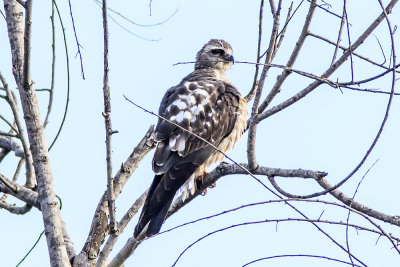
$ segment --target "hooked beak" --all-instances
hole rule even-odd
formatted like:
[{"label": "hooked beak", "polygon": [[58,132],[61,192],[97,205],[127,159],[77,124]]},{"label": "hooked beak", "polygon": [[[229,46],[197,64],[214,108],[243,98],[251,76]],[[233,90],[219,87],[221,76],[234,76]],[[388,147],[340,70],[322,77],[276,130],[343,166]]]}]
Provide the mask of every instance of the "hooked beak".
[{"label": "hooked beak", "polygon": [[224,60],[228,62],[232,62],[234,65],[234,59],[233,55],[225,55],[224,58]]}]

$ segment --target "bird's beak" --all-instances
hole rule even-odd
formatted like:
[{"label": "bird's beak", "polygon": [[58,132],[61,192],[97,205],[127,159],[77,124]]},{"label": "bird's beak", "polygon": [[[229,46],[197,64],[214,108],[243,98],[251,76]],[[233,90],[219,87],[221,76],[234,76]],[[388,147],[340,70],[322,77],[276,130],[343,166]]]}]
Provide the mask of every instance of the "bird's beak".
[{"label": "bird's beak", "polygon": [[226,55],[225,57],[224,55],[224,60],[228,62],[232,62],[234,65],[234,59],[233,55]]}]

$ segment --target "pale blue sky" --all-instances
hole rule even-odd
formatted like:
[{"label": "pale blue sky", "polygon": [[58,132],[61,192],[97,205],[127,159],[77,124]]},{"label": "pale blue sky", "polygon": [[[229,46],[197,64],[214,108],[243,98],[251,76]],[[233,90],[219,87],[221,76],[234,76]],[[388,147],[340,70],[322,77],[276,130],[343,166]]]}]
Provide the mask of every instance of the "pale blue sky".
[{"label": "pale blue sky", "polygon": [[[113,135],[113,148],[114,174],[152,123],[156,124],[156,118],[139,110],[123,99],[123,95],[155,112],[166,89],[176,84],[194,68],[192,64],[173,66],[177,62],[194,60],[195,54],[210,38],[221,38],[231,43],[236,61],[255,61],[257,42],[259,1],[220,0],[152,1],[152,13],[149,17],[149,1],[109,1],[109,6],[138,23],[151,24],[164,20],[178,9],[177,13],[167,22],[157,27],[138,27],[119,21],[137,35],[158,41],[145,41],[130,34],[110,20],[110,75],[113,129],[120,133]],[[106,187],[106,176],[102,85],[103,69],[103,46],[101,10],[93,0],[82,1],[72,0],[72,5],[79,41],[82,46],[83,65],[86,79],[81,79],[79,58],[74,56],[77,50],[67,3],[58,1],[65,25],[70,59],[71,90],[69,110],[64,129],[50,154],[56,192],[63,200],[62,214],[78,253],[86,240],[95,207]],[[260,164],[268,167],[299,168],[325,171],[329,173],[328,179],[333,184],[344,178],[358,163],[372,142],[380,126],[388,99],[387,95],[358,93],[346,90],[341,92],[328,86],[322,86],[301,101],[262,122],[258,128],[257,143],[257,157]],[[349,261],[348,256],[312,226],[306,223],[289,222],[280,224],[270,223],[235,228],[209,237],[194,246],[183,255],[177,266],[240,266],[258,258],[282,254],[309,254],[322,255]],[[356,186],[369,167],[379,159],[362,184],[356,196],[357,201],[391,215],[399,214],[398,195],[400,176],[397,168],[400,148],[400,104],[397,96],[393,102],[389,119],[380,141],[362,169],[341,190],[352,196]],[[171,266],[183,249],[202,236],[217,229],[246,221],[298,217],[290,208],[282,204],[269,204],[258,207],[249,208],[195,224],[156,237],[144,242],[127,262],[125,266]],[[276,199],[250,177],[236,175],[222,178],[205,197],[199,197],[163,224],[163,231],[182,223],[248,203]],[[23,216],[12,215],[1,209],[0,246],[2,266],[15,266],[36,240],[43,228],[41,215],[36,209]],[[50,23],[51,5],[49,1],[35,1],[33,13],[32,50],[32,75],[37,88],[48,88],[50,83],[51,45]],[[398,266],[400,258],[384,237],[375,245],[378,236],[350,229],[350,247],[352,252],[370,266]],[[54,139],[64,110],[66,90],[65,57],[60,27],[57,22],[57,56],[55,97],[50,123],[45,133],[50,141]],[[320,75],[330,64],[334,48],[309,37],[294,68]],[[153,177],[150,152],[130,179],[116,203],[118,219],[141,193],[149,186]],[[349,1],[348,11],[353,42],[381,11],[377,0]],[[299,34],[309,4],[306,0],[296,14],[274,63],[285,64]],[[335,41],[340,20],[317,9],[310,30]],[[246,94],[252,85],[254,65],[235,64],[227,75],[242,94]],[[344,210],[315,204],[296,203],[296,207],[315,219],[324,211],[323,218],[344,222],[348,215]],[[316,259],[286,258],[260,262],[252,266],[343,266],[337,263]],[[10,85],[14,86],[10,65],[10,58],[5,22],[0,20],[0,68]],[[312,80],[291,74],[274,101],[274,106],[302,89]],[[321,190],[313,181],[279,178],[279,184],[292,193],[303,194]],[[21,266],[47,266],[49,260],[44,236],[36,248]],[[383,57],[376,39],[371,36],[357,52],[382,63]],[[355,58],[355,79],[359,80],[381,72],[380,68],[372,67]],[[387,26],[384,21],[374,34],[379,38],[388,62],[390,51]],[[229,155],[239,162],[246,162],[246,134]],[[337,240],[345,246],[345,227],[322,225]],[[266,2],[263,47],[267,47],[271,26],[271,13]],[[349,62],[331,76],[332,80],[349,81],[350,66]],[[133,232],[136,219],[125,229],[114,250],[113,256]],[[9,156],[0,167],[0,172],[9,177],[13,174],[15,161]],[[274,69],[269,72],[264,91],[268,92],[280,71]],[[368,87],[390,90],[390,76]],[[391,17],[393,27],[400,22],[400,7],[396,6]],[[47,93],[38,93],[43,115],[46,111]],[[388,232],[400,237],[400,229],[378,222]],[[364,220],[352,215],[351,222],[374,228]],[[331,9],[341,14],[341,3]],[[285,1],[282,14],[287,12],[289,1]],[[1,112],[8,107],[1,101]],[[335,201],[334,197],[326,196],[324,200]],[[268,179],[261,178],[269,187]],[[327,1],[333,5],[337,1]]]}]

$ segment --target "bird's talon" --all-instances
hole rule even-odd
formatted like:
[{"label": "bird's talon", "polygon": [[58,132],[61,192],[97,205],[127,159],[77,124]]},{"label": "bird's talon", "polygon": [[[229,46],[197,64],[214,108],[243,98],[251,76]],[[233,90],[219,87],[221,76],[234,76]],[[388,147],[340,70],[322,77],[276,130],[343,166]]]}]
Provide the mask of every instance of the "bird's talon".
[{"label": "bird's talon", "polygon": [[207,189],[204,189],[201,194],[203,196],[205,196],[207,193]]}]

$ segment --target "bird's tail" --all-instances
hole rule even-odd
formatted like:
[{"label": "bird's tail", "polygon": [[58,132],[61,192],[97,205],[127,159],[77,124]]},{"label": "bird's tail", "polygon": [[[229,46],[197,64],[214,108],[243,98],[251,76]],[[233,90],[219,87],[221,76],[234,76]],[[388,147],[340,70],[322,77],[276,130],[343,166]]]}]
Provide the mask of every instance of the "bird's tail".
[{"label": "bird's tail", "polygon": [[165,218],[176,193],[180,187],[184,184],[195,171],[198,166],[190,162],[186,162],[173,167],[164,174],[156,175],[150,188],[137,225],[135,228],[134,235],[135,239],[139,235],[149,222],[149,224],[146,235],[148,237],[158,233]]}]

